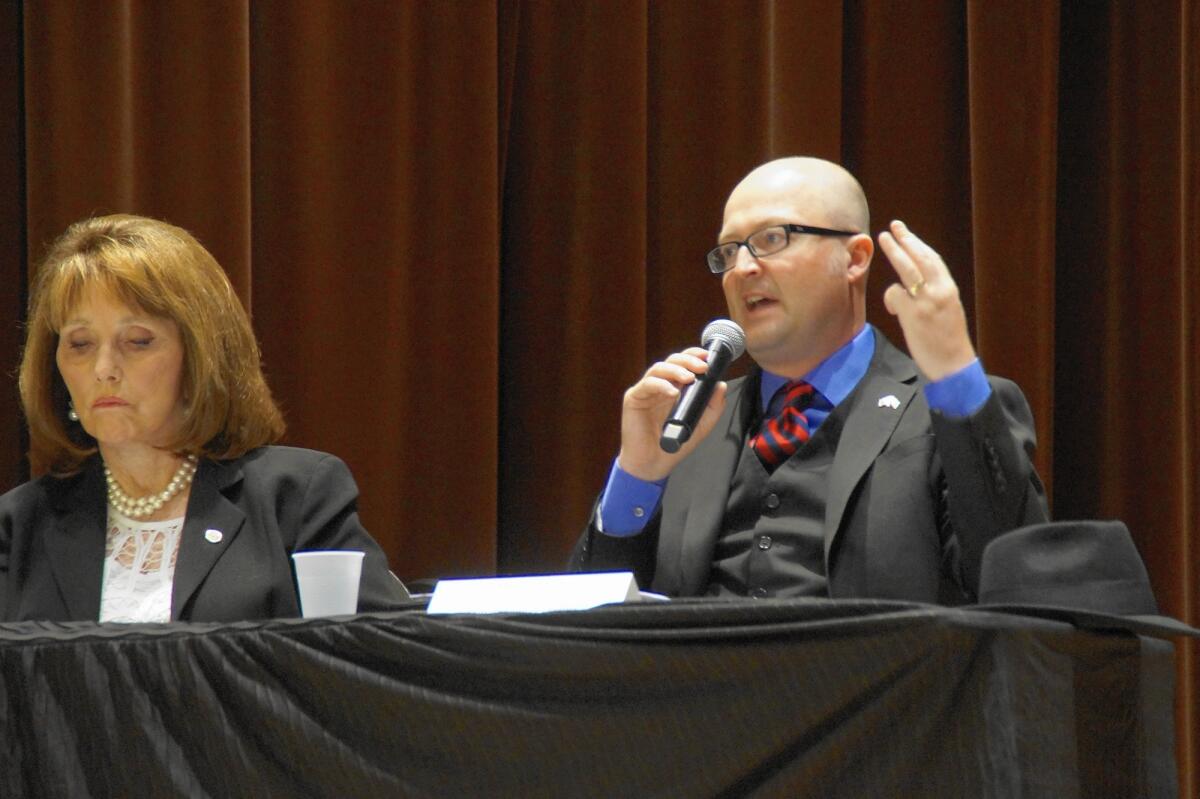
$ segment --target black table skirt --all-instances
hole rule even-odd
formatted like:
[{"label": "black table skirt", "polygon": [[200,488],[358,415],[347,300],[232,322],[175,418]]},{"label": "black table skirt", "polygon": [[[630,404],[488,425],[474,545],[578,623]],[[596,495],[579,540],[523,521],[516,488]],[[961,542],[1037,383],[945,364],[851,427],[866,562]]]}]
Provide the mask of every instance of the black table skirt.
[{"label": "black table skirt", "polygon": [[808,600],[727,602],[694,600],[539,615],[428,616],[420,610],[332,619],[229,624],[0,624],[0,796],[7,797],[326,797],[972,797],[1176,797],[1173,643],[1131,633],[1082,631],[1063,621],[893,602]]}]

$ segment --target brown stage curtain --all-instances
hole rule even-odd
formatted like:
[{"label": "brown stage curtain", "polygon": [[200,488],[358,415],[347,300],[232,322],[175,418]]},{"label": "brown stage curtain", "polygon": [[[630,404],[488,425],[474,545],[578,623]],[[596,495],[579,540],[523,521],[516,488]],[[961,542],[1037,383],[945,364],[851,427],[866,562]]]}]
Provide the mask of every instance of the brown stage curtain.
[{"label": "brown stage curtain", "polygon": [[0,111],[0,492],[6,491],[29,476],[24,455],[27,445],[21,420],[16,377],[23,334],[20,324],[24,316],[27,281],[25,265],[26,231],[23,99],[22,76],[22,21],[20,9],[15,3],[0,7]]},{"label": "brown stage curtain", "polygon": [[[18,358],[27,272],[51,238],[79,217],[118,210],[159,216],[193,230],[225,266],[253,313],[270,379],[290,421],[289,441],[341,454],[360,480],[363,516],[403,578],[553,570],[560,566],[615,455],[621,393],[654,359],[695,340],[706,321],[724,313],[719,285],[702,267],[731,185],[753,165],[780,154],[809,153],[841,161],[860,177],[872,202],[874,229],[901,217],[941,252],[958,280],[985,366],[1022,384],[1038,419],[1039,463],[1059,518],[1118,517],[1128,522],[1148,563],[1163,610],[1199,623],[1200,425],[1196,401],[1200,166],[1197,162],[1200,20],[1196,0],[1130,3],[778,0],[300,0],[116,0],[100,3],[30,0],[0,10],[0,315],[0,365],[11,374]],[[1179,657],[1181,795],[1196,796],[1200,743],[1195,645]],[[14,380],[0,390],[0,489],[26,476]],[[880,301],[892,271],[878,258],[867,313],[898,344],[903,338]]]}]

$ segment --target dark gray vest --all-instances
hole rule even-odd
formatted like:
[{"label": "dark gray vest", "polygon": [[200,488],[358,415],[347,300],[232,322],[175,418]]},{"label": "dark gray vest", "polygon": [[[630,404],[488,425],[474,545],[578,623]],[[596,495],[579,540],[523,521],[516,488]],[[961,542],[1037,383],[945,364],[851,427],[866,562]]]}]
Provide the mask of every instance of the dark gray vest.
[{"label": "dark gray vest", "polygon": [[[732,483],[717,544],[707,594],[764,597],[828,596],[824,560],[824,524],[828,477],[843,424],[844,403],[827,417],[810,440],[770,474],[749,446],[744,446]],[[756,409],[759,404],[757,395],[749,398]],[[747,426],[751,433],[757,429],[757,421]]]}]

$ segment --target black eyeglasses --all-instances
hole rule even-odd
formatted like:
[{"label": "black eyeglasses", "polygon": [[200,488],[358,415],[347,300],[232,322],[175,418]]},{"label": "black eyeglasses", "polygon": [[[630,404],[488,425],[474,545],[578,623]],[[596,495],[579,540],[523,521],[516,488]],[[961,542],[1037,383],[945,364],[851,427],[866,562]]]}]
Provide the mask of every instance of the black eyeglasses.
[{"label": "black eyeglasses", "polygon": [[790,234],[798,233],[827,236],[851,236],[859,234],[853,232],[799,224],[782,224],[768,227],[754,233],[744,240],[720,244],[707,253],[706,259],[709,269],[715,274],[720,274],[730,270],[736,265],[738,251],[743,244],[754,257],[761,257],[771,255],[785,249],[790,242]]}]

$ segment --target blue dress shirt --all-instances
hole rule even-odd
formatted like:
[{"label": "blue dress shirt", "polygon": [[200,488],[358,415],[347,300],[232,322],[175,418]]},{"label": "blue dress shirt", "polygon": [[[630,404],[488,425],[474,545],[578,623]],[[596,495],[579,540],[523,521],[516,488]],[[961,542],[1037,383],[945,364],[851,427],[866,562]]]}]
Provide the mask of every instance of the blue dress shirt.
[{"label": "blue dress shirt", "polygon": [[[803,377],[818,392],[813,404],[805,413],[813,433],[834,408],[852,392],[867,372],[875,350],[875,339],[872,326],[867,324],[857,335]],[[611,536],[630,536],[641,532],[658,507],[667,480],[645,481],[630,475],[619,467],[615,458],[600,502],[599,525],[601,532]],[[991,388],[978,357],[970,365],[940,380],[926,384],[924,390],[929,406],[948,416],[960,417],[969,416],[981,407],[991,394]],[[764,370],[761,374],[760,398],[764,415],[777,410],[769,407],[777,391],[790,379]]]}]

